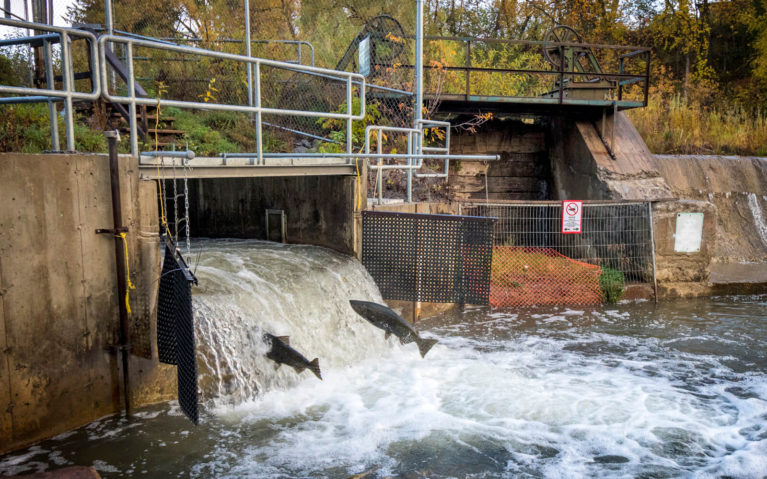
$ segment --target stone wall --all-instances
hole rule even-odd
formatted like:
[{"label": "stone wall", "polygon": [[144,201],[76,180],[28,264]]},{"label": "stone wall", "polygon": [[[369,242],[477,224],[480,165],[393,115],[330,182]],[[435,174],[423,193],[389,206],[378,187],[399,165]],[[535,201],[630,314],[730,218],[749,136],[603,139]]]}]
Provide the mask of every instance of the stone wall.
[{"label": "stone wall", "polygon": [[496,120],[480,127],[477,133],[462,132],[451,137],[451,154],[500,155],[500,160],[484,162],[463,160],[451,162],[449,181],[450,195],[457,200],[476,199],[505,200],[540,200],[549,198],[550,188],[550,177],[547,144],[547,128],[540,124],[528,124],[520,121],[504,120]]},{"label": "stone wall", "polygon": [[[119,320],[114,237],[95,234],[96,228],[113,228],[108,158],[103,155],[33,155],[0,153],[0,346],[0,453],[63,432],[122,409],[120,360],[114,348],[118,343]],[[130,364],[134,406],[170,399],[175,396],[175,368],[158,364],[152,338],[154,325],[157,281],[161,266],[157,219],[156,187],[154,182],[140,180],[135,159],[120,157],[124,221],[129,227],[128,238],[131,278],[137,289],[131,292],[132,324],[132,342],[136,353],[144,357],[133,356]]]}]

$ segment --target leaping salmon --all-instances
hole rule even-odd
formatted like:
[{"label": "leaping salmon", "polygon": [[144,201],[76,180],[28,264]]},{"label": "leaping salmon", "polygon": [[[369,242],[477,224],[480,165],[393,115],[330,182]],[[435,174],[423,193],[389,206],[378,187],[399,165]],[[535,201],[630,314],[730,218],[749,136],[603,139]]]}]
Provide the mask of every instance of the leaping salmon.
[{"label": "leaping salmon", "polygon": [[310,361],[300,353],[289,345],[289,339],[286,335],[281,337],[266,333],[263,336],[264,341],[270,346],[270,350],[265,356],[277,363],[278,367],[283,364],[292,367],[298,374],[307,369],[314,373],[316,377],[322,380],[318,357]]},{"label": "leaping salmon", "polygon": [[350,300],[351,307],[361,316],[375,326],[385,331],[386,340],[392,334],[398,337],[402,344],[407,344],[415,341],[423,358],[438,340],[421,338],[415,330],[410,324],[394,311],[387,307],[373,302],[354,300]]}]

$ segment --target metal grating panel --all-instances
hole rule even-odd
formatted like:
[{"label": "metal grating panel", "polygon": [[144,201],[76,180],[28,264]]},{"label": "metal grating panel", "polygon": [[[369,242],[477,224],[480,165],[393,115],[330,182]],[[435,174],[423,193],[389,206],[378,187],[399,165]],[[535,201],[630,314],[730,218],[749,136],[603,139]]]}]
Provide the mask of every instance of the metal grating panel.
[{"label": "metal grating panel", "polygon": [[178,398],[181,409],[191,421],[197,424],[199,419],[197,380],[197,369],[195,349],[194,327],[191,290],[191,285],[195,280],[182,259],[174,254],[175,246],[166,244],[165,249],[165,257],[160,284],[158,303],[158,350],[161,363],[177,364],[178,390]]},{"label": "metal grating panel", "polygon": [[494,218],[371,211],[363,211],[362,262],[376,282],[384,298],[396,300],[456,303],[487,304],[490,290],[490,268],[492,257]]}]

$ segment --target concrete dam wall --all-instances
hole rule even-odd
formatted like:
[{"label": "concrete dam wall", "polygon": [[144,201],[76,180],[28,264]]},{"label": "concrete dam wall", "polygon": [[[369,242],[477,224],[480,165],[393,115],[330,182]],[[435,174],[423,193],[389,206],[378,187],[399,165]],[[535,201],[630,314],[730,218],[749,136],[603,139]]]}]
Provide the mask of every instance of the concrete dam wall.
[{"label": "concrete dam wall", "polygon": [[[117,354],[119,322],[114,236],[94,233],[97,228],[113,228],[108,157],[104,155],[31,155],[6,153],[0,154],[0,261],[0,453],[65,431],[121,409],[121,369]],[[129,229],[127,233],[131,280],[137,286],[130,296],[133,355],[130,360],[134,406],[175,398],[175,368],[158,364],[153,342],[157,285],[161,265],[156,184],[139,179],[136,159],[120,157],[124,220]]]}]

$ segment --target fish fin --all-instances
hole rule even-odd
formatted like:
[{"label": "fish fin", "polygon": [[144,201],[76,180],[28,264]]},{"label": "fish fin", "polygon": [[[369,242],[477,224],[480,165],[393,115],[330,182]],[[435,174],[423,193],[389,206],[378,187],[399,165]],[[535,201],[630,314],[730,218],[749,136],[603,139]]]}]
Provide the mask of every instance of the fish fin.
[{"label": "fish fin", "polygon": [[388,340],[391,335],[391,332],[387,331],[385,333],[385,340]]},{"label": "fish fin", "polygon": [[309,364],[309,368],[315,375],[318,379],[322,380],[322,378],[319,363],[318,358],[314,358]]},{"label": "fish fin", "polygon": [[277,340],[278,339],[283,342],[287,345],[290,345],[290,341],[289,336],[277,336]]},{"label": "fish fin", "polygon": [[438,341],[434,339],[417,338],[415,340],[418,346],[420,353],[423,359],[428,352]]}]

